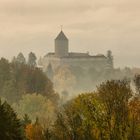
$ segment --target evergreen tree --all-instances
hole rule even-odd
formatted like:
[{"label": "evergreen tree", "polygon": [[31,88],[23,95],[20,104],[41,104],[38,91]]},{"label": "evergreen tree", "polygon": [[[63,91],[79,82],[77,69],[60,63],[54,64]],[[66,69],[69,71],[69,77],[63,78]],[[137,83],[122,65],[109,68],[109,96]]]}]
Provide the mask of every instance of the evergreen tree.
[{"label": "evergreen tree", "polygon": [[16,57],[15,56],[13,57],[11,62],[14,63],[16,62]]},{"label": "evergreen tree", "polygon": [[17,57],[16,60],[16,62],[23,64],[26,64],[26,60],[23,54],[20,52]]},{"label": "evergreen tree", "polygon": [[35,67],[37,65],[36,62],[37,57],[36,56],[33,52],[30,52],[29,54],[28,61],[28,65],[32,67]]},{"label": "evergreen tree", "polygon": [[140,75],[135,75],[134,82],[136,89],[137,93],[140,95]]},{"label": "evergreen tree", "polygon": [[7,99],[10,103],[19,100],[23,94],[30,93],[38,93],[47,96],[51,96],[51,99],[54,94],[53,85],[51,81],[47,77],[39,68],[31,67],[22,63],[19,63],[15,62],[9,63],[7,59],[1,58],[0,61],[0,96],[1,96]]},{"label": "evergreen tree", "polygon": [[3,140],[24,140],[24,137],[25,139],[22,129],[23,131],[23,128],[21,124],[19,119],[17,119],[17,115],[16,114],[7,102],[2,103],[0,100],[0,139]]},{"label": "evergreen tree", "polygon": [[6,82],[10,79],[10,66],[8,60],[4,59],[6,58],[1,58],[0,61],[0,94],[5,83]]},{"label": "evergreen tree", "polygon": [[24,127],[25,129],[27,125],[31,124],[31,122],[32,122],[27,114],[26,113],[23,117],[22,124]]}]

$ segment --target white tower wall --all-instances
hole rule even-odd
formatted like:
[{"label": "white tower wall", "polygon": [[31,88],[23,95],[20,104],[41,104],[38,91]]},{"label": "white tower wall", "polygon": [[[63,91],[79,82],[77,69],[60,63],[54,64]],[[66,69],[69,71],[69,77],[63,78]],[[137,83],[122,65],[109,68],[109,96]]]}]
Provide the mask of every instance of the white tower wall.
[{"label": "white tower wall", "polygon": [[68,56],[68,50],[69,52],[68,47],[68,40],[55,40],[55,55],[58,57],[63,57]]}]

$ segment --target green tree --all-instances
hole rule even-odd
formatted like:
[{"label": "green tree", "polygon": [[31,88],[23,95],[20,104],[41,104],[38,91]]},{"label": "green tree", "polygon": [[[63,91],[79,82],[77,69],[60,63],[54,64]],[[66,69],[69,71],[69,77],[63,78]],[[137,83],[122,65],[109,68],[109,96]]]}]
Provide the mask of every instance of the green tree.
[{"label": "green tree", "polygon": [[69,140],[67,139],[76,140],[86,140],[84,139],[91,140],[127,140],[131,139],[134,135],[136,140],[139,139],[139,125],[139,119],[140,121],[139,114],[139,100],[132,102],[132,93],[129,82],[123,80],[121,81],[116,80],[112,80],[106,82],[99,85],[96,92],[92,93],[87,93],[79,95],[78,97],[73,99],[65,104],[59,112],[57,116],[57,120],[55,121],[54,130],[53,134],[54,134],[55,139],[62,140]]},{"label": "green tree", "polygon": [[137,93],[140,95],[140,75],[135,75],[134,79],[134,83],[136,88]]},{"label": "green tree", "polygon": [[[20,99],[23,94],[30,93],[38,93],[43,95],[46,96],[52,100],[53,100],[53,97],[56,98],[57,96],[53,89],[53,85],[52,83],[44,73],[39,68],[31,67],[23,63],[15,62],[9,63],[7,59],[1,58],[0,61],[0,95],[5,98],[11,103],[16,101]],[[58,99],[55,99],[56,102],[57,102],[56,100]]]},{"label": "green tree", "polygon": [[2,97],[6,98],[10,104],[11,103],[12,103],[20,99],[20,94],[18,92],[18,88],[17,90],[16,84],[14,80],[15,79],[10,79],[10,80],[5,82],[4,86],[2,88],[2,92],[1,93]]},{"label": "green tree", "polygon": [[22,125],[23,125],[25,129],[28,124],[32,124],[30,123],[32,122],[27,114],[26,113],[23,117],[22,121]]},{"label": "green tree", "polygon": [[61,111],[57,114],[57,119],[54,126],[54,134],[56,139],[65,140],[69,139],[74,140],[85,140],[85,139],[89,140],[93,139],[94,140],[99,140],[100,136],[100,134],[103,130],[101,129],[103,125],[103,115],[102,111],[103,107],[99,104],[99,102],[96,97],[93,93],[88,93],[80,95],[78,97],[72,100],[65,104]]},{"label": "green tree", "polygon": [[29,69],[27,74],[26,77],[26,86],[27,90],[26,88],[27,91],[25,92],[30,93],[40,93],[45,95],[46,94],[52,93],[53,91],[53,87],[52,83],[40,69],[36,68],[34,69]]},{"label": "green tree", "polygon": [[130,123],[130,127],[129,140],[139,140],[140,138],[140,98],[139,96],[137,97],[133,97],[133,98],[129,103],[130,121],[129,119]]},{"label": "green tree", "polygon": [[12,63],[16,63],[16,57],[14,55],[11,61]]},{"label": "green tree", "polygon": [[28,65],[31,67],[35,67],[36,65],[36,59],[37,59],[36,55],[32,52],[30,52],[28,58]]},{"label": "green tree", "polygon": [[52,83],[47,77],[41,70],[37,68],[29,67],[28,65],[13,63],[10,64],[11,68],[11,79],[13,82],[14,89],[15,87],[17,91],[19,96],[21,97],[23,94],[28,93],[38,93],[49,97],[54,95],[53,85]]},{"label": "green tree", "polygon": [[132,96],[132,92],[130,86],[130,85],[127,81],[121,80],[123,81],[117,80],[113,80],[112,81],[108,81],[105,83],[103,83],[98,87],[97,91],[101,100],[102,101],[105,108],[107,125],[106,130],[109,132],[107,132],[109,135],[108,140],[124,140],[128,138],[128,134],[127,136],[129,125],[129,110],[128,105],[129,101]]},{"label": "green tree", "polygon": [[53,121],[55,117],[54,110],[55,112],[55,108],[52,102],[46,98],[46,97],[39,94],[35,94],[35,93],[33,94],[29,94],[23,95],[21,101],[20,99],[18,103],[14,103],[13,106],[13,107],[17,112],[18,113],[20,118],[23,118],[21,117],[25,115],[23,114],[28,114],[29,118],[33,121],[35,121],[37,116],[42,124],[46,123],[46,126],[48,122],[49,124],[52,119]]},{"label": "green tree", "polygon": [[3,58],[1,58],[0,61],[0,91],[1,91],[6,81],[7,82],[10,78],[10,66],[8,60],[7,60]]},{"label": "green tree", "polygon": [[0,100],[0,139],[5,140],[24,140],[24,138],[25,138],[23,133],[22,133],[23,128],[21,124],[19,119],[18,119],[16,114],[10,106],[10,105],[7,104],[7,102],[2,103]]},{"label": "green tree", "polygon": [[26,60],[23,54],[20,52],[17,57],[16,60],[16,62],[23,64],[26,64]]}]

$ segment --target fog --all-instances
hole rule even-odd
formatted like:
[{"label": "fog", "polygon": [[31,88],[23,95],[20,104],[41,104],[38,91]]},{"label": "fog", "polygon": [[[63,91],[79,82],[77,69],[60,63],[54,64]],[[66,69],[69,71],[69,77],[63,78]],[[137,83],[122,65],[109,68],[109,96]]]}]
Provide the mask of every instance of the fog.
[{"label": "fog", "polygon": [[106,54],[106,50],[112,50],[114,58],[115,67],[123,67],[127,66],[134,67],[139,67],[140,65],[139,61],[140,57],[139,53],[140,49],[139,45],[140,43],[139,37],[140,31],[140,1],[136,0],[120,0],[116,1],[108,0],[101,1],[97,0],[43,0],[1,0],[0,3],[0,57],[5,57],[11,59],[15,55],[22,51],[26,56],[31,51],[35,52],[38,56],[42,56],[49,52],[54,50],[54,39],[60,31],[60,25],[63,25],[63,29],[65,33],[70,40],[70,51],[86,52],[88,51],[92,54],[96,54],[101,53]]}]

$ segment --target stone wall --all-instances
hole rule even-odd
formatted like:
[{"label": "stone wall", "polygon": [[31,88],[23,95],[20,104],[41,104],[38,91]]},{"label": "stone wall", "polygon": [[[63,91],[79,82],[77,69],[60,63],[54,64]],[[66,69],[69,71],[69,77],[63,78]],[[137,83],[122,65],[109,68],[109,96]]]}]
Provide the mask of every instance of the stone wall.
[{"label": "stone wall", "polygon": [[86,70],[90,68],[94,68],[97,71],[103,71],[107,68],[109,64],[108,65],[108,61],[107,57],[93,57],[85,58],[87,57],[83,58],[85,57],[79,58],[66,58],[50,57],[45,57],[43,60],[43,67],[44,71],[45,71],[48,65],[51,64],[54,71],[56,70],[54,69],[58,69],[56,68],[62,65],[67,65],[77,67],[81,67]]}]

